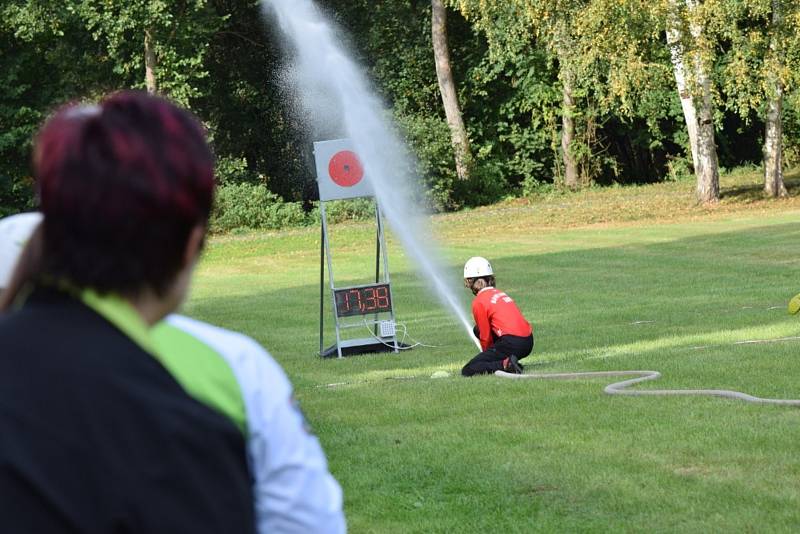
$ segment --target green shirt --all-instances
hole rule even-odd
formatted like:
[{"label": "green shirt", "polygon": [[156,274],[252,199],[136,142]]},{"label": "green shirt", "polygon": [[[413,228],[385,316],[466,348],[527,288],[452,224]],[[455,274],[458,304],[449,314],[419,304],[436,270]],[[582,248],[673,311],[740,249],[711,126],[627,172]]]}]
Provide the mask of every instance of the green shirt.
[{"label": "green shirt", "polygon": [[186,332],[163,321],[150,328],[135,309],[123,298],[113,295],[101,295],[91,290],[81,292],[82,301],[115,326],[144,350],[155,357],[170,373],[189,395],[226,416],[246,435],[247,423],[243,396],[238,382],[231,368],[220,354],[209,346]]}]

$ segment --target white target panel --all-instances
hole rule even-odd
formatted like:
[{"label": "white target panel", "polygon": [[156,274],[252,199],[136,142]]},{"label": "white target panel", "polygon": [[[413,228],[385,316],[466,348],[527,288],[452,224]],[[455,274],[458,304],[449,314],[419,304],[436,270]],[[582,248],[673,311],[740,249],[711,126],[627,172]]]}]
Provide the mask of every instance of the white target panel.
[{"label": "white target panel", "polygon": [[365,174],[363,166],[349,139],[340,139],[313,143],[320,199],[322,201],[374,196],[373,191]]}]

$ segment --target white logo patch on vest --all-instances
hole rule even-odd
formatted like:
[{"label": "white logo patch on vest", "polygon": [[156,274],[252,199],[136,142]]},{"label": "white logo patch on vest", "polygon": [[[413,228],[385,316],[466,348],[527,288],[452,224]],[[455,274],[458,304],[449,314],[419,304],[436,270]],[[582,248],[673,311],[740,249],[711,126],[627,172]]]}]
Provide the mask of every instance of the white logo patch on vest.
[{"label": "white logo patch on vest", "polygon": [[513,302],[513,301],[508,295],[503,292],[499,292],[492,296],[491,301],[490,299],[491,304],[495,304],[502,298],[503,302],[509,303]]}]

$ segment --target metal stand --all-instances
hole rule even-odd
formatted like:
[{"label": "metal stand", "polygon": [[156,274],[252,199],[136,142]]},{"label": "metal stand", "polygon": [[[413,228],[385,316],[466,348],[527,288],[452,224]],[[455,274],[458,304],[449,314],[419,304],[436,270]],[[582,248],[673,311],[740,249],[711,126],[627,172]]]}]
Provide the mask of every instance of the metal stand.
[{"label": "metal stand", "polygon": [[[353,324],[343,323],[337,311],[336,292],[348,288],[337,288],[334,279],[325,201],[320,201],[321,226],[320,267],[320,356],[341,358],[348,355],[382,352],[393,352],[398,353],[400,349],[409,348],[409,346],[398,341],[396,334],[385,336],[379,334],[379,313],[375,313],[370,320]],[[388,257],[380,209],[376,200],[375,202],[376,224],[377,228],[376,239],[376,268],[375,283],[388,285],[390,302],[394,302],[391,288],[388,265]],[[336,343],[324,350],[324,318],[325,266],[327,262],[329,289],[331,293],[335,324]],[[342,329],[369,327],[371,322],[373,338],[343,339]],[[381,313],[388,313],[390,322],[395,323],[395,314],[393,304],[390,309]],[[383,266],[383,273],[381,277],[381,262]]]}]

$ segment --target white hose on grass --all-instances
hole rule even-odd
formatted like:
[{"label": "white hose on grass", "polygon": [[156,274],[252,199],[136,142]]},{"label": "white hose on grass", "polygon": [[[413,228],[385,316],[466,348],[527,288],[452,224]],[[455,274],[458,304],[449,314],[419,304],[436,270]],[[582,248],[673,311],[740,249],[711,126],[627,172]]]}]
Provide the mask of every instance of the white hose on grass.
[{"label": "white hose on grass", "polygon": [[594,372],[514,374],[496,370],[495,375],[503,378],[518,379],[574,379],[631,376],[636,377],[606,385],[604,393],[611,395],[644,396],[711,396],[736,399],[748,402],[781,405],[800,406],[800,400],[790,399],[773,399],[756,397],[745,393],[729,390],[700,389],[664,390],[631,390],[625,389],[637,383],[658,379],[662,376],[658,371],[638,370],[630,370],[626,371],[598,371]]}]

